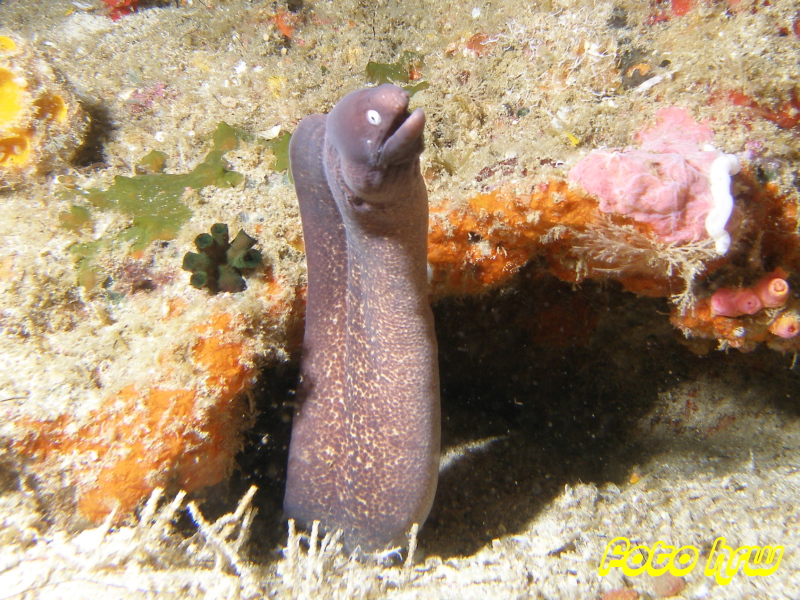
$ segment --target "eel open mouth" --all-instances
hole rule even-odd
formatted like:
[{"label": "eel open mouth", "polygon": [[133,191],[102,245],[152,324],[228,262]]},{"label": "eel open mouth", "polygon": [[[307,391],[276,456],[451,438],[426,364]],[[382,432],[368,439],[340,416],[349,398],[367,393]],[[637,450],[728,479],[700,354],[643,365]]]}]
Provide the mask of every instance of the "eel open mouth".
[{"label": "eel open mouth", "polygon": [[409,114],[406,108],[399,111],[387,133],[387,137],[382,146],[380,156],[380,163],[384,165],[401,164],[417,158],[424,148],[423,136],[425,117],[423,110],[419,108]]}]

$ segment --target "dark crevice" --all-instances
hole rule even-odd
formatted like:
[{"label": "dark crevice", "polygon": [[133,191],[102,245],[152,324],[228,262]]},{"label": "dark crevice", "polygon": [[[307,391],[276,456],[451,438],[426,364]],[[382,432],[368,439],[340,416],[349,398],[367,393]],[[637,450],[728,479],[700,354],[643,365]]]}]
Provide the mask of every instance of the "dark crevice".
[{"label": "dark crevice", "polygon": [[[778,373],[790,386],[797,376],[787,369],[792,359],[763,348],[750,354],[716,352],[700,358],[679,343],[678,334],[668,322],[665,300],[638,298],[615,287],[588,283],[576,289],[531,267],[521,274],[514,286],[478,297],[440,301],[434,308],[440,352],[444,452],[468,442],[474,447],[442,473],[434,506],[419,541],[426,553],[447,557],[472,554],[496,537],[521,532],[566,486],[584,483],[625,485],[632,470],[660,448],[647,441],[635,430],[657,401],[659,394],[702,376],[723,377],[732,370],[749,373],[754,386],[762,386]],[[286,538],[286,525],[281,512],[293,393],[297,380],[296,359],[292,366],[264,371],[256,397],[261,415],[238,459],[239,470],[227,485],[227,500],[218,504],[218,514],[229,510],[252,483],[260,486],[256,501],[259,511],[251,549],[253,559],[270,561]],[[798,408],[776,391],[766,402],[797,417]]]}]

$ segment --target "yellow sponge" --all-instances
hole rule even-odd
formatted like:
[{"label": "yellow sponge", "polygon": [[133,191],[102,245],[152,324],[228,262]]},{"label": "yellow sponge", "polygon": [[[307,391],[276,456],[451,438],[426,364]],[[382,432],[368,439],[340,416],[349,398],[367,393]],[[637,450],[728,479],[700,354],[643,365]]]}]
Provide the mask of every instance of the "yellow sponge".
[{"label": "yellow sponge", "polygon": [[56,169],[68,160],[82,141],[89,121],[73,94],[69,92],[50,67],[30,46],[12,34],[0,35],[0,186],[17,186],[34,176],[48,173]]}]

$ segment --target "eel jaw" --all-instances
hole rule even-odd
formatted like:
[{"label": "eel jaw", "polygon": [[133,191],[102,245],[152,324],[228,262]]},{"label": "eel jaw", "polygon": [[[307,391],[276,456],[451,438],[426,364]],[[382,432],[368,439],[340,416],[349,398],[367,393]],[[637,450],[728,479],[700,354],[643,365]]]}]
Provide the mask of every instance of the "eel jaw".
[{"label": "eel jaw", "polygon": [[410,114],[404,108],[397,115],[380,150],[378,161],[381,166],[387,166],[409,162],[417,158],[422,152],[424,148],[423,133],[425,122],[424,112],[420,107]]}]

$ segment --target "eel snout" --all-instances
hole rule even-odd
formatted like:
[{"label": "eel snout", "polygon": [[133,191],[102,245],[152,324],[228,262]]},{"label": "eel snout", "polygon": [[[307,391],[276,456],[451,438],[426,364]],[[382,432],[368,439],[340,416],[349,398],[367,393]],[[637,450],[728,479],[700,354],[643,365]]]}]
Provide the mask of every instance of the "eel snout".
[{"label": "eel snout", "polygon": [[394,130],[390,130],[390,134],[384,143],[380,155],[380,161],[382,165],[400,164],[414,159],[421,154],[424,148],[423,135],[425,123],[425,117],[423,109],[419,108],[409,114],[406,110],[399,114],[395,120],[396,126]]}]

